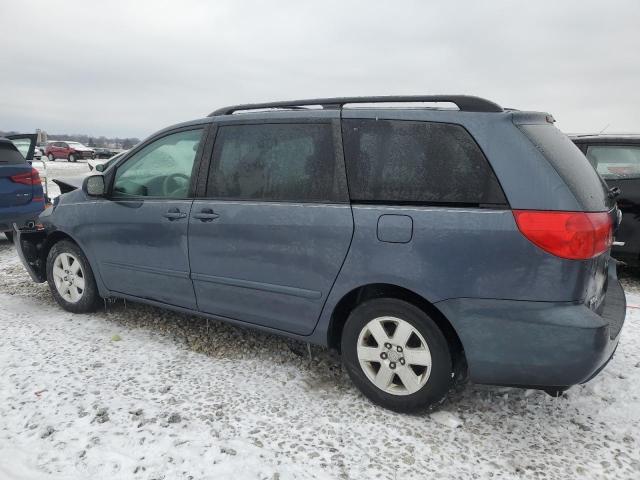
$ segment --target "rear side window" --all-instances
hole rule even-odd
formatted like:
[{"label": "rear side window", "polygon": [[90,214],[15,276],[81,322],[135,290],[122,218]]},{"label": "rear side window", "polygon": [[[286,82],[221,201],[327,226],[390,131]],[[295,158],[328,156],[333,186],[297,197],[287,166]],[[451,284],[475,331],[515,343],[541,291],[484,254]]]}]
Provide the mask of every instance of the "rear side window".
[{"label": "rear side window", "polygon": [[471,136],[461,125],[426,122],[362,119],[343,120],[343,134],[350,195],[353,201],[384,203],[449,204],[458,204],[470,206],[486,205],[503,205],[507,203],[500,186],[488,162]]},{"label": "rear side window", "polygon": [[610,201],[607,196],[607,186],[577,146],[562,132],[550,124],[526,124],[518,126],[551,164],[570,189],[577,201],[581,204],[585,211],[605,211],[609,209]]},{"label": "rear side window", "polygon": [[25,164],[26,162],[25,158],[16,147],[12,142],[8,141],[0,140],[0,165],[12,165]]},{"label": "rear side window", "polygon": [[255,124],[251,125],[229,125],[219,127],[213,153],[212,169],[208,177],[207,196],[218,198],[264,201],[317,202],[345,202],[344,171],[338,168],[331,124]]},{"label": "rear side window", "polygon": [[589,146],[587,150],[587,158],[601,176],[605,179],[635,179],[640,178],[640,146],[606,145],[600,146]]},{"label": "rear side window", "polygon": [[11,140],[16,147],[25,159],[28,157],[33,141],[29,138],[16,138]]}]

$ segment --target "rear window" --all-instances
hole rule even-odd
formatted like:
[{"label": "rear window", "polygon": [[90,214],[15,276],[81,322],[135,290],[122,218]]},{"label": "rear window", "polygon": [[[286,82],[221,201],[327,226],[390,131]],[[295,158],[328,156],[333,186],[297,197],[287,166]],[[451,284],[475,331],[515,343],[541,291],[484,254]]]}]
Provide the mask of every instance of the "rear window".
[{"label": "rear window", "polygon": [[489,205],[506,205],[506,200],[497,179],[482,152],[469,133],[461,125],[429,122],[367,119],[348,119],[343,121],[343,134],[350,194],[353,201],[384,203],[427,204],[450,204],[470,206]]},{"label": "rear window", "polygon": [[605,179],[636,179],[640,178],[640,146],[606,145],[589,146],[587,150],[587,158],[601,176]]},{"label": "rear window", "polygon": [[602,178],[598,175],[585,156],[565,134],[550,124],[527,124],[518,126],[556,170],[572,192],[577,201],[581,204],[585,211],[605,211],[609,209],[610,201],[607,195],[608,189]]},{"label": "rear window", "polygon": [[0,140],[0,165],[8,165],[25,164],[26,162],[25,158],[16,147],[12,142]]}]

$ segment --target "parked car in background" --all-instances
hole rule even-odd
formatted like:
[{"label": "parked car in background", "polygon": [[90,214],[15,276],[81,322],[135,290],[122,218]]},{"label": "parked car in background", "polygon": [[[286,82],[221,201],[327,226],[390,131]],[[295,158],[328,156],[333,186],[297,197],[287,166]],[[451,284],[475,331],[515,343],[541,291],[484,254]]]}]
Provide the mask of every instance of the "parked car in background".
[{"label": "parked car in background", "polygon": [[[85,178],[89,172],[87,174],[68,176],[56,177],[51,180],[59,187],[61,194],[67,193],[80,188]],[[127,152],[127,150],[116,155],[105,161],[96,159],[96,160],[88,160],[89,171],[104,172],[117,163],[119,159],[123,157]]]},{"label": "parked car in background", "polygon": [[622,222],[616,236],[618,241],[614,246],[612,251],[613,256],[632,266],[640,266],[640,135],[581,135],[572,137],[573,141],[582,151],[593,166],[615,194],[619,188],[619,193],[616,199],[618,206],[622,213]]},{"label": "parked car in background", "polygon": [[[129,151],[125,150],[112,156],[108,160],[100,159],[96,158],[87,162],[90,171],[95,169],[98,171],[102,171],[106,170],[109,166],[120,158]],[[98,166],[102,166],[99,169]]]},{"label": "parked car in background", "polygon": [[[81,188],[61,196],[38,219],[45,229],[18,231],[18,255],[36,282],[47,281],[59,306],[74,313],[95,310],[102,298],[123,298],[252,327],[340,349],[345,367],[356,386],[373,402],[403,413],[439,404],[457,379],[469,377],[473,382],[544,389],[553,394],[592,378],[606,365],[616,348],[625,317],[625,297],[609,254],[619,213],[604,184],[576,146],[554,126],[551,115],[507,110],[485,99],[463,96],[336,98],[225,107],[204,118],[170,127],[148,138],[103,173],[86,177]],[[384,103],[451,102],[460,109],[390,108]],[[375,104],[369,108],[348,108],[357,103]]]},{"label": "parked car in background", "polygon": [[32,160],[35,147],[36,135],[24,134],[26,135],[12,135],[6,138],[0,138],[0,232],[4,232],[9,240],[13,240],[13,224],[22,227],[34,221],[44,208],[45,200],[42,186],[38,171],[29,164],[29,160]]},{"label": "parked car in background", "polygon": [[68,141],[52,141],[47,143],[45,150],[45,154],[50,161],[54,161],[57,159],[66,159],[70,162],[75,162],[79,159],[91,159],[95,157],[95,153],[94,150],[78,142]]},{"label": "parked car in background", "polygon": [[117,153],[113,150],[109,148],[100,147],[96,147],[95,149],[94,147],[95,157],[93,158],[100,159],[106,159],[110,158]]}]

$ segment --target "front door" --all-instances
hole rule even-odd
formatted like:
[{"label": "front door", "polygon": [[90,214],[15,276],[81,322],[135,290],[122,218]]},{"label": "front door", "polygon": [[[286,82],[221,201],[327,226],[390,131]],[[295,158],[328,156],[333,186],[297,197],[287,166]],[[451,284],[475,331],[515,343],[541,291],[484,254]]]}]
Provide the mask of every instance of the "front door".
[{"label": "front door", "polygon": [[194,203],[190,219],[189,250],[193,282],[200,311],[303,335],[311,333],[347,253],[353,230],[353,220],[347,192],[337,112],[325,112],[316,122],[299,123],[282,120],[278,123],[239,124],[233,121],[218,126],[206,189]]},{"label": "front door", "polygon": [[107,198],[98,200],[91,209],[92,217],[82,220],[87,224],[83,227],[82,238],[89,243],[102,279],[109,290],[116,292],[187,308],[196,308],[195,296],[189,274],[187,231],[188,219],[193,203],[191,196],[194,165],[201,154],[203,127],[189,129],[166,133],[142,146],[116,167],[110,192]]}]

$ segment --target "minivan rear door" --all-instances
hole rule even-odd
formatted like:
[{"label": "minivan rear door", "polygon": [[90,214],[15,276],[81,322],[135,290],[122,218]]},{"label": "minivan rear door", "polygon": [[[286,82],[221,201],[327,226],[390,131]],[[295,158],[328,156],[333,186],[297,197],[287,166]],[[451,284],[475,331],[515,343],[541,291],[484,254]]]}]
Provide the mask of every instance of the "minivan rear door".
[{"label": "minivan rear door", "polygon": [[298,112],[282,112],[265,120],[251,120],[251,114],[218,119],[216,137],[207,177],[192,208],[189,225],[189,250],[191,274],[199,311],[302,335],[311,334],[348,251],[353,231],[353,220],[347,192],[338,111],[315,111],[311,120],[306,112],[303,119]]}]

